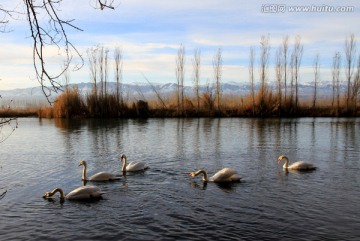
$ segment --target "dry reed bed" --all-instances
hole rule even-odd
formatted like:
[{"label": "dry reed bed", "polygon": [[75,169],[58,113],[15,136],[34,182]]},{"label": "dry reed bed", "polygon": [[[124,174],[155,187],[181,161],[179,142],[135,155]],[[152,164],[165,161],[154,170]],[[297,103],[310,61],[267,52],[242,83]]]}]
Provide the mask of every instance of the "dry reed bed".
[{"label": "dry reed bed", "polygon": [[156,98],[146,101],[142,100],[138,100],[134,102],[125,102],[119,103],[115,95],[109,93],[105,96],[101,96],[91,93],[83,98],[76,87],[67,90],[61,95],[57,99],[52,107],[45,107],[38,110],[37,115],[41,118],[109,118],[117,117],[130,118],[165,117],[306,117],[325,117],[348,116],[359,116],[360,111],[357,106],[356,110],[352,107],[350,112],[346,114],[345,107],[345,101],[343,97],[339,107],[333,106],[331,99],[320,99],[315,107],[311,106],[311,101],[299,101],[297,108],[294,104],[294,101],[288,101],[280,104],[277,97],[271,91],[267,91],[265,95],[258,92],[253,100],[251,96],[239,96],[233,95],[223,96],[221,106],[217,106],[216,99],[207,93],[201,95],[199,107],[196,99],[185,96],[183,104],[179,106],[175,97],[160,100]]}]

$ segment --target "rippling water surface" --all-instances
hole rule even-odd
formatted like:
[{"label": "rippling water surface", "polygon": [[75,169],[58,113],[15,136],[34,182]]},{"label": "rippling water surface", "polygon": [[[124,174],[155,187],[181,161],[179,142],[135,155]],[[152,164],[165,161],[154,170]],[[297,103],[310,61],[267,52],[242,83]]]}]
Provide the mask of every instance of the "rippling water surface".
[{"label": "rippling water surface", "polygon": [[[6,194],[0,201],[0,226],[1,240],[106,240],[355,240],[360,240],[360,119],[250,119],[232,118],[228,119],[159,119],[137,120],[79,120],[75,121],[55,120],[20,119],[18,128],[9,139],[0,144],[0,194],[7,190]],[[124,152],[130,161],[145,161],[151,167],[146,172],[123,176],[118,182],[92,183],[106,192],[102,200],[91,202],[66,201],[62,204],[57,197],[50,201],[41,198],[44,192],[60,186],[67,193],[82,184],[81,179],[82,168],[77,166],[81,159],[87,160],[89,174],[101,171],[109,171],[120,174],[120,156]],[[243,181],[232,185],[203,184],[199,178],[191,179],[186,173],[204,168],[210,175],[224,167],[230,167],[237,170]],[[286,154],[292,160],[302,160],[313,163],[318,167],[317,171],[305,173],[284,173],[276,158],[281,154]]]}]

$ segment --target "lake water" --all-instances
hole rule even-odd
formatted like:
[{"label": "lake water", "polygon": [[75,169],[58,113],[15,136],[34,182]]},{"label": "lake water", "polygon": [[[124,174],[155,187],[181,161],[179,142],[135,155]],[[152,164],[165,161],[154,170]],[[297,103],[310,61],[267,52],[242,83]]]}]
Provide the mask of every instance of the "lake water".
[{"label": "lake water", "polygon": [[[0,194],[7,190],[6,194],[0,201],[0,240],[234,240],[360,240],[360,119],[312,118],[288,119],[245,119],[241,118],[207,119],[91,120],[41,120],[31,118],[19,120],[19,128],[4,142],[0,144]],[[120,174],[120,156],[123,152],[130,161],[144,161],[151,167],[146,172],[123,176],[119,181],[90,184],[98,186],[106,193],[103,199],[93,202],[59,201],[58,196],[51,201],[41,198],[44,192],[60,186],[66,193],[82,185],[81,177],[82,167],[77,167],[81,159],[87,160],[89,174],[101,171],[108,171]],[[203,184],[199,177],[193,179],[187,176],[188,172],[204,168],[210,175],[224,167],[230,167],[237,170],[243,181],[232,185]],[[277,161],[279,154],[286,154],[292,161],[303,160],[312,163],[318,167],[316,171],[304,173],[285,173]]]}]

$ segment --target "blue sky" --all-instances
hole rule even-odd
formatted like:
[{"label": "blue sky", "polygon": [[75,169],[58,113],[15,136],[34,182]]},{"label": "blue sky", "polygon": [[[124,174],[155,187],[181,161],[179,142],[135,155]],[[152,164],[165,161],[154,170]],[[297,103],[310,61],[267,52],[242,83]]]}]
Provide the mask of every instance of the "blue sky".
[{"label": "blue sky", "polygon": [[[180,1],[160,0],[115,0],[116,9],[102,11],[93,9],[94,0],[64,0],[60,8],[62,17],[66,19],[75,19],[74,24],[85,31],[81,32],[69,29],[68,37],[86,59],[86,50],[96,45],[100,44],[112,51],[117,45],[122,48],[124,57],[123,74],[124,83],[138,83],[145,82],[143,74],[153,83],[161,83],[176,82],[175,71],[176,53],[181,43],[186,49],[185,83],[191,85],[192,71],[191,59],[195,48],[201,49],[201,74],[200,84],[213,81],[212,59],[216,51],[221,47],[223,58],[222,82],[248,82],[248,62],[249,50],[252,45],[256,52],[260,53],[260,39],[262,35],[269,36],[271,47],[269,74],[269,81],[274,80],[272,64],[275,52],[285,35],[289,36],[290,50],[296,35],[300,35],[304,50],[300,74],[301,81],[311,81],[313,74],[313,61],[317,52],[320,56],[321,80],[329,80],[332,57],[336,50],[344,53],[344,40],[352,32],[358,40],[360,36],[360,1],[339,1],[325,0],[321,1],[263,0],[248,1],[232,0],[184,0]],[[8,26],[9,33],[0,33],[0,90],[38,86],[32,64],[32,47],[27,22],[19,17],[19,20],[11,20]],[[290,12],[290,6],[313,6],[322,7],[350,6],[354,7],[354,12]],[[70,83],[89,82],[89,69],[86,64],[81,70],[70,73]],[[21,0],[3,0],[0,7],[5,7],[23,9]],[[48,64],[49,68],[58,68],[62,63],[54,50],[50,48],[49,53],[55,58]],[[275,4],[280,4],[285,7],[283,12],[272,13],[261,11]],[[111,81],[113,76],[111,71],[109,76]],[[258,67],[258,54],[255,63]],[[360,53],[359,42],[357,55]]]}]

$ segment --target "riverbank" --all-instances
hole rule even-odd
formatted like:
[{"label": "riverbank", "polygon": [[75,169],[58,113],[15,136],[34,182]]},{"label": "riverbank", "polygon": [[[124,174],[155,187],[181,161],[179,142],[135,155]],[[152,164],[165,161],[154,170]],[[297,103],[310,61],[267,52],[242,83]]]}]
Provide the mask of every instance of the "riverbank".
[{"label": "riverbank", "polygon": [[284,109],[273,111],[264,111],[261,113],[257,110],[252,113],[252,109],[234,108],[224,108],[220,110],[208,109],[202,109],[198,111],[195,109],[187,109],[183,111],[172,108],[150,108],[147,102],[139,101],[130,106],[124,106],[118,110],[117,114],[112,113],[93,115],[84,109],[83,112],[72,113],[71,115],[67,115],[57,116],[54,107],[48,106],[35,109],[12,109],[0,110],[0,118],[32,117],[45,118],[63,118],[74,119],[97,118],[179,118],[183,117],[188,118],[217,117],[240,117],[249,118],[253,117],[257,118],[282,117],[288,117],[292,118],[301,117],[360,117],[360,109],[357,109],[357,113],[351,112],[348,115],[344,109],[339,109],[329,106],[325,106],[313,108],[306,106],[300,106],[297,110],[293,109]]},{"label": "riverbank", "polygon": [[0,118],[9,118],[26,117],[39,117],[37,109],[0,109]]},{"label": "riverbank", "polygon": [[18,109],[14,108],[6,108],[0,109],[0,117],[21,117],[60,118],[74,119],[81,118],[171,118],[184,117],[188,118],[195,117],[258,117],[262,118],[273,117],[360,117],[360,105],[356,99],[349,102],[348,106],[345,98],[341,98],[337,101],[330,99],[318,99],[316,102],[307,100],[297,100],[291,96],[286,100],[280,99],[269,90],[263,93],[259,92],[254,96],[221,96],[221,99],[216,98],[210,93],[204,93],[197,98],[183,97],[184,98],[171,97],[166,99],[159,97],[148,100],[137,100],[133,101],[120,99],[114,94],[98,95],[100,94],[89,93],[85,96],[80,94],[78,88],[69,88],[58,97],[52,105],[46,105],[35,107]]}]

